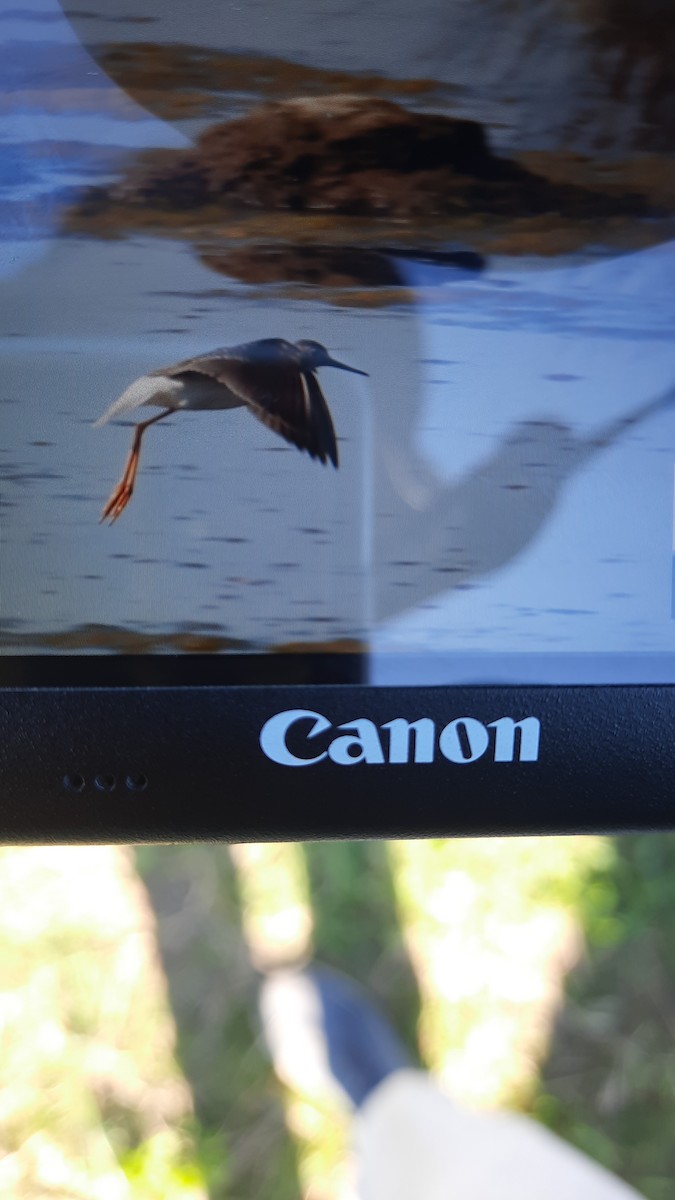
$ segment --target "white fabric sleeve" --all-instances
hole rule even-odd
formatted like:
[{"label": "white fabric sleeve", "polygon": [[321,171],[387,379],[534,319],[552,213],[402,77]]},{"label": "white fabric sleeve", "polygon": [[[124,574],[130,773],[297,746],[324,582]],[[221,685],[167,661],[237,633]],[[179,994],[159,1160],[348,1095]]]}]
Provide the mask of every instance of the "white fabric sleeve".
[{"label": "white fabric sleeve", "polygon": [[641,1200],[639,1193],[526,1116],[509,1113],[472,1113],[457,1106],[426,1073],[405,1069],[392,1075],[371,1094],[357,1115],[355,1131],[359,1181],[358,1200]]}]

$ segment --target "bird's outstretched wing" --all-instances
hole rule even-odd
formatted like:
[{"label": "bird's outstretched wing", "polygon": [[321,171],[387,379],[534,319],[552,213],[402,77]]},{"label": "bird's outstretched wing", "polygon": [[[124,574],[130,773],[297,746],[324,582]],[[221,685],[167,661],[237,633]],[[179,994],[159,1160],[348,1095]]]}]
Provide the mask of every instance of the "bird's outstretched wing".
[{"label": "bird's outstretched wing", "polygon": [[339,458],[335,430],[330,409],[315,374],[308,373],[301,378],[308,392],[308,400],[312,414],[312,421],[317,437],[317,443],[324,451],[325,457],[321,457],[321,453],[317,452],[316,456],[323,462],[328,458],[336,469],[339,464]]},{"label": "bird's outstretched wing", "polygon": [[183,378],[206,376],[221,384],[239,397],[259,420],[290,443],[325,464],[329,461],[337,468],[338,455],[335,431],[328,405],[314,374],[301,372],[297,363],[278,356],[252,361],[238,357],[233,351],[195,357],[163,370],[164,375]]}]

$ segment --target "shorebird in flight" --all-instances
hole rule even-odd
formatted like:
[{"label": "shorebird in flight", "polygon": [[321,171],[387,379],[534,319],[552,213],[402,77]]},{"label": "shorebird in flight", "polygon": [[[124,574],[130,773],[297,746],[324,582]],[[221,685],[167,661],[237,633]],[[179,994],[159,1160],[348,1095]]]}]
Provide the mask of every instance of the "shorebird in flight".
[{"label": "shorebird in flight", "polygon": [[130,385],[94,425],[98,426],[147,406],[161,407],[161,412],[136,425],[132,444],[122,476],[103,509],[101,520],[117,521],[131,499],[138,468],[142,438],[148,427],[176,411],[203,411],[245,407],[268,427],[301,450],[325,464],[329,461],[338,468],[338,452],[331,412],[316,377],[317,368],[330,366],[361,375],[368,373],[333,359],[323,345],[309,339],[293,343],[281,339],[271,338],[213,351],[143,375]]}]

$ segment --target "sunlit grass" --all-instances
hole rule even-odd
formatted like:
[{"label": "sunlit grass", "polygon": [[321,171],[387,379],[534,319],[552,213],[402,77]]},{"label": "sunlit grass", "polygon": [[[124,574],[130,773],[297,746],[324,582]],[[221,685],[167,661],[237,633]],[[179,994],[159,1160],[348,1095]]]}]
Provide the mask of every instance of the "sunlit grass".
[{"label": "sunlit grass", "polygon": [[391,850],[401,923],[423,996],[419,1033],[423,1058],[459,1101],[483,1107],[526,1104],[534,1085],[539,1061],[546,1049],[552,1019],[561,999],[565,976],[582,951],[577,908],[588,871],[603,862],[607,853],[604,838],[503,839],[437,840],[391,843]]},{"label": "sunlit grass", "polygon": [[[117,1200],[168,1195],[189,1200],[204,1196],[183,1127],[190,1113],[191,1099],[173,1056],[174,1031],[163,979],[157,963],[151,921],[125,852],[106,848],[34,849],[0,850],[0,1194],[8,1200],[43,1200],[51,1196]],[[162,1188],[152,1181],[162,1176]]]},{"label": "sunlit grass", "polygon": [[300,845],[289,843],[250,844],[231,845],[230,851],[237,869],[242,906],[242,920],[246,939],[254,965],[263,971],[285,963],[297,963],[310,955],[313,925],[306,868]]},{"label": "sunlit grass", "polygon": [[[230,852],[236,867],[242,906],[242,926],[253,964],[262,972],[286,965],[302,965],[313,957],[315,934],[307,869],[302,847],[296,844],[281,843],[249,844],[230,846]],[[349,1177],[349,1119],[346,1110],[326,1104],[324,1098],[297,1094],[288,1088],[282,1088],[280,1094],[288,1127],[296,1142],[298,1175],[303,1195],[312,1200],[331,1200],[345,1195]]]}]

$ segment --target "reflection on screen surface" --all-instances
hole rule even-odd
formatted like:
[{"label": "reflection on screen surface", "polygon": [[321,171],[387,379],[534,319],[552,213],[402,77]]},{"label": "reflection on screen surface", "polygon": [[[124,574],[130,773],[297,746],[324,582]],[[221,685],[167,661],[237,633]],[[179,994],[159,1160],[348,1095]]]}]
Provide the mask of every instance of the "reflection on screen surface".
[{"label": "reflection on screen surface", "polygon": [[[516,19],[487,33],[458,2],[463,52],[447,50],[446,8],[428,1],[428,27],[401,18],[382,39],[365,38],[368,16],[344,19],[340,49],[317,5],[303,15],[300,45],[279,12],[253,24],[242,9],[224,30],[217,6],[201,3],[189,23],[178,5],[70,10],[47,1],[30,15],[8,14],[4,80],[6,168],[2,182],[3,449],[2,648],[4,655],[357,653],[366,655],[373,682],[675,682],[673,606],[675,426],[675,266],[667,109],[600,96],[590,34],[553,23],[541,28],[515,78],[498,72],[507,37],[525,37]],[[562,51],[546,104],[532,99],[532,86],[555,47]],[[330,368],[328,356],[368,376]]]}]

